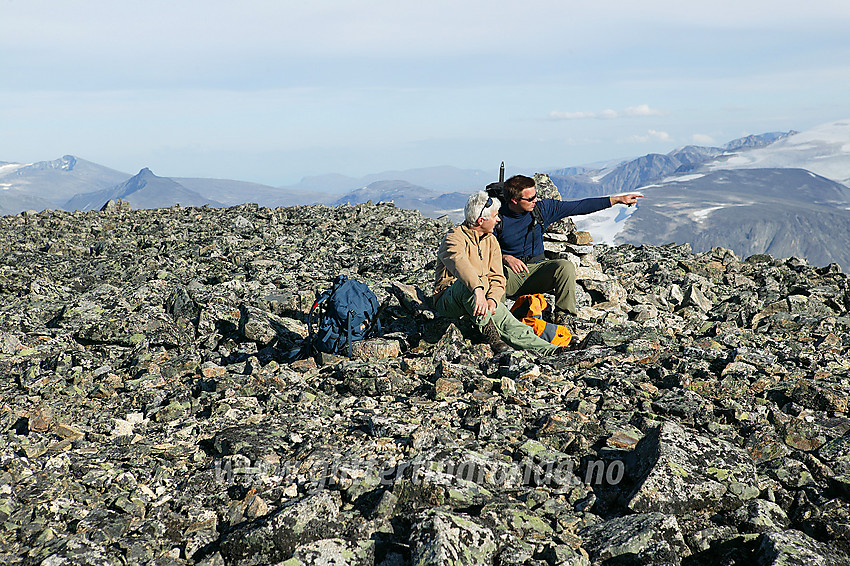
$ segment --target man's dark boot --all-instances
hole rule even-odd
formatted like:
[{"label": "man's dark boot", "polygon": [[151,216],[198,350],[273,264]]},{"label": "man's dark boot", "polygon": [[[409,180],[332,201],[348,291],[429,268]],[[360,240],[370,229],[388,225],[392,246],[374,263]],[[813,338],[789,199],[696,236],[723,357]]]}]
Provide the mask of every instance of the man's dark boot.
[{"label": "man's dark boot", "polygon": [[574,343],[574,342],[567,346],[560,346],[553,354],[558,355],[568,352],[582,350],[596,346],[605,346],[605,344],[601,332],[597,330],[592,330],[578,343]]},{"label": "man's dark boot", "polygon": [[575,345],[570,345],[569,347],[574,350],[583,350],[595,346],[605,346],[605,344],[601,332],[597,330],[591,330],[584,338],[581,342]]},{"label": "man's dark boot", "polygon": [[496,356],[504,353],[512,349],[507,343],[503,341],[500,334],[493,321],[491,319],[482,329],[482,333]]},{"label": "man's dark boot", "polygon": [[566,326],[569,328],[573,328],[573,321],[574,315],[566,311],[563,311],[559,309],[555,309],[553,319],[554,317],[554,323],[559,325]]}]

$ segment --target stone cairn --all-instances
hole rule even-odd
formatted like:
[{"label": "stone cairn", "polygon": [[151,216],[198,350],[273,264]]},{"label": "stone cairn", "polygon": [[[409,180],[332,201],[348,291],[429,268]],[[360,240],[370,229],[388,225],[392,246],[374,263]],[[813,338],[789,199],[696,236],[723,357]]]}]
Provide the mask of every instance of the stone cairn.
[{"label": "stone cairn", "polygon": [[[592,235],[586,231],[578,231],[571,218],[565,218],[551,225],[543,235],[546,255],[549,259],[561,258],[570,260],[576,268],[578,318],[593,321],[609,320],[613,322],[621,322],[628,319],[629,308],[626,302],[626,292],[616,279],[604,272],[602,266],[596,258]],[[560,192],[547,175],[537,173],[534,177],[539,197],[561,200]],[[553,296],[546,299],[549,305],[553,304]]]}]

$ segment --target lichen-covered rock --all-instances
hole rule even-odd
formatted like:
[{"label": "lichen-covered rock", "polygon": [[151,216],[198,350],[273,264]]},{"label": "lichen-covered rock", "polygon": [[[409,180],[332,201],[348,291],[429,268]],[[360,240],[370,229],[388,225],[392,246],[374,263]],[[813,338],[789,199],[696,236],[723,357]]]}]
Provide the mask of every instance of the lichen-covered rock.
[{"label": "lichen-covered rock", "polygon": [[337,538],[332,539],[324,539],[298,546],[295,550],[291,558],[281,563],[282,566],[369,566],[375,564],[375,541],[353,541]]},{"label": "lichen-covered rock", "polygon": [[352,357],[367,361],[390,358],[395,358],[401,355],[401,348],[398,341],[383,339],[370,339],[362,341],[358,341],[353,344],[352,351]]},{"label": "lichen-covered rock", "polygon": [[837,566],[848,563],[848,559],[840,552],[826,546],[799,531],[787,530],[764,534],[757,549],[755,563],[761,566],[801,566],[805,565],[830,566]]},{"label": "lichen-covered rock", "polygon": [[247,523],[226,535],[221,542],[221,553],[230,564],[250,565],[281,561],[291,557],[296,548],[306,543],[332,538],[343,530],[339,522],[340,498],[337,492],[321,491],[318,493],[304,498],[262,519],[257,524]]},{"label": "lichen-covered rock", "polygon": [[647,513],[626,516],[609,520],[586,528],[579,533],[595,564],[615,559],[620,561],[627,560],[634,563],[671,564],[680,564],[683,559],[692,553],[686,544],[678,523],[675,517],[661,513]]},{"label": "lichen-covered rock", "polygon": [[818,453],[823,460],[832,470],[837,475],[842,476],[846,476],[850,475],[850,434],[847,433],[830,441],[819,448]]},{"label": "lichen-covered rock", "polygon": [[761,499],[753,499],[728,514],[729,520],[734,523],[740,532],[753,533],[771,532],[784,530],[790,525],[790,521],[784,510],[777,503]]},{"label": "lichen-covered rock", "polygon": [[477,524],[469,518],[440,511],[432,511],[418,516],[411,534],[411,564],[417,566],[491,565],[497,550],[497,545],[493,533],[488,529]]},{"label": "lichen-covered rock", "polygon": [[705,508],[731,509],[739,507],[744,501],[757,497],[759,492],[754,463],[748,453],[726,441],[714,439],[693,433],[672,422],[666,422],[644,436],[635,450],[637,465],[633,473],[637,473],[638,485],[629,497],[627,507],[636,512],[656,511],[676,515],[681,515]]}]

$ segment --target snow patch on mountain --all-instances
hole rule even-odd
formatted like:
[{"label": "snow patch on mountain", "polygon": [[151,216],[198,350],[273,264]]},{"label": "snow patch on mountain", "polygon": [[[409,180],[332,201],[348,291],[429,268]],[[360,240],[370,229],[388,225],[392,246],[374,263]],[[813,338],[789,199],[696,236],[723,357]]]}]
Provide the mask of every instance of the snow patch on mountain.
[{"label": "snow patch on mountain", "polygon": [[0,177],[12,173],[17,170],[26,167],[33,165],[31,164],[7,163],[2,163],[0,166]]},{"label": "snow patch on mountain", "polygon": [[713,207],[710,207],[693,212],[691,215],[696,221],[700,222],[704,222],[707,217],[713,212],[720,209],[725,208],[722,206],[717,206]]},{"label": "snow patch on mountain", "polygon": [[637,209],[638,204],[634,207],[616,206],[593,213],[581,216],[576,216],[572,218],[578,230],[589,232],[592,235],[594,243],[599,243],[613,245],[615,237],[625,228],[626,222]]},{"label": "snow patch on mountain", "polygon": [[704,224],[710,215],[714,212],[732,207],[749,206],[755,205],[755,202],[746,202],[742,203],[728,203],[716,206],[713,206],[689,212],[688,216],[698,223]]},{"label": "snow patch on mountain", "polygon": [[[675,177],[668,178],[670,181],[675,180],[675,181],[684,182],[696,180],[701,178],[705,176],[704,174],[691,174]],[[666,179],[661,183],[668,182],[668,179]]]},{"label": "snow patch on mountain", "polygon": [[642,185],[640,189],[658,188],[675,182],[686,182],[699,179],[705,176],[704,172],[697,174],[691,174],[676,176],[671,176],[663,179],[655,183],[647,185]]},{"label": "snow patch on mountain", "polygon": [[850,185],[850,120],[842,120],[822,125],[781,139],[766,147],[734,153],[706,165],[706,170],[770,168],[797,168],[804,169],[846,185]]}]

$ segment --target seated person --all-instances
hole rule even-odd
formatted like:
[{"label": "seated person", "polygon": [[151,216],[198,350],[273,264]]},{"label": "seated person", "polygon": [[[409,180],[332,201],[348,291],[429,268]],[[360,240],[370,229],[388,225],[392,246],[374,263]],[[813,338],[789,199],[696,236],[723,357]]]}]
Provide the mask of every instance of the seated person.
[{"label": "seated person", "polygon": [[570,316],[577,313],[575,291],[576,285],[575,266],[567,259],[546,260],[544,253],[543,233],[548,226],[568,216],[587,214],[608,208],[618,203],[633,206],[642,195],[637,193],[614,196],[595,197],[572,201],[561,201],[553,199],[538,199],[534,178],[518,175],[508,179],[504,185],[503,195],[507,202],[502,205],[500,212],[502,224],[496,234],[502,251],[506,277],[505,295],[512,299],[524,294],[551,293],[555,295],[555,324],[565,324]]}]

